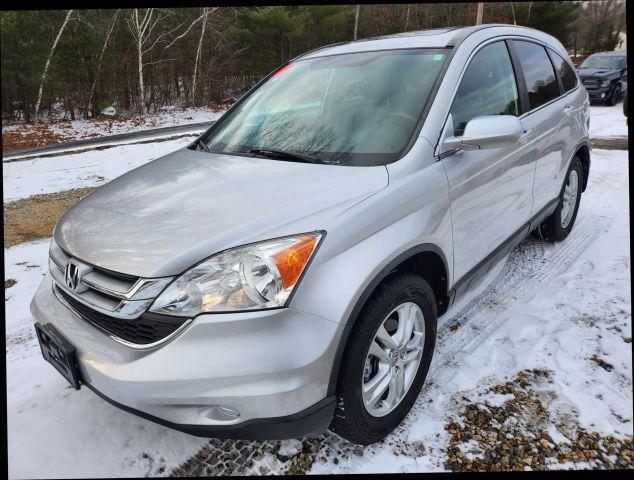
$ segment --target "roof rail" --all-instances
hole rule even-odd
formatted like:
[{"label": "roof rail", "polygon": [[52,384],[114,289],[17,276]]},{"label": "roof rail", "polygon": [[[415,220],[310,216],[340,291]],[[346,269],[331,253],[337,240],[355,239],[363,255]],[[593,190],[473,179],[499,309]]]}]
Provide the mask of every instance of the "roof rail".
[{"label": "roof rail", "polygon": [[350,43],[352,42],[348,42],[344,41],[345,42],[338,42],[326,45],[321,46],[308,51],[302,53],[295,57],[291,59],[288,63],[290,63],[302,57],[312,53],[316,51],[335,46]]},{"label": "roof rail", "polygon": [[481,25],[471,26],[459,28],[457,34],[445,45],[448,47],[454,47],[458,45],[464,41],[467,37],[476,32],[487,28],[498,27],[505,27],[526,28],[528,27],[524,27],[507,24],[483,24]]}]

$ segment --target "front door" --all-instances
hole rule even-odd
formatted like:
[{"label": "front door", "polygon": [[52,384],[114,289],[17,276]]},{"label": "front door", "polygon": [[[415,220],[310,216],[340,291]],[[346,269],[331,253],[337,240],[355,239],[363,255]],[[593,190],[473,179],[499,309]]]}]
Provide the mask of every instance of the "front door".
[{"label": "front door", "polygon": [[[526,225],[530,217],[533,201],[532,190],[535,168],[535,157],[529,141],[521,138],[519,144],[484,150],[460,150],[450,154],[442,159],[449,180],[453,233],[454,257],[454,279],[459,282],[467,274]],[[521,115],[519,93],[509,52],[505,41],[498,41],[482,47],[472,58],[462,78],[451,107],[446,128],[453,126],[453,135],[461,136],[467,122],[473,118],[486,115]]]}]

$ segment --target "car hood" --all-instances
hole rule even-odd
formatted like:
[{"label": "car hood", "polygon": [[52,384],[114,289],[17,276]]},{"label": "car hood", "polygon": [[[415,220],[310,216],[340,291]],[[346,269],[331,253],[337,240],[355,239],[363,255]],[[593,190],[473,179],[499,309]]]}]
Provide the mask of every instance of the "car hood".
[{"label": "car hood", "polygon": [[351,167],[300,163],[268,159],[216,154],[182,149],[135,169],[92,192],[65,214],[55,228],[54,239],[67,253],[83,261],[116,272],[149,278],[176,275],[213,254],[225,249],[261,240],[322,229],[326,222],[352,206],[387,186],[388,178],[386,167]]},{"label": "car hood", "polygon": [[600,78],[610,78],[619,75],[620,70],[605,69],[587,68],[578,70],[580,77],[585,78],[593,77]]}]

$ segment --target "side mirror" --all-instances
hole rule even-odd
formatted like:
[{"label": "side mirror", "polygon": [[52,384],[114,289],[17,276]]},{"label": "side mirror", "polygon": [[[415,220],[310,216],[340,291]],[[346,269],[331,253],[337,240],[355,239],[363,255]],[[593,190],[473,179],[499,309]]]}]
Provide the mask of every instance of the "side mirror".
[{"label": "side mirror", "polygon": [[514,144],[519,140],[523,133],[523,128],[518,118],[514,116],[506,115],[495,115],[493,116],[483,116],[474,118],[467,123],[463,135],[458,137],[454,136],[448,138],[442,143],[441,154],[456,149],[491,149]]}]

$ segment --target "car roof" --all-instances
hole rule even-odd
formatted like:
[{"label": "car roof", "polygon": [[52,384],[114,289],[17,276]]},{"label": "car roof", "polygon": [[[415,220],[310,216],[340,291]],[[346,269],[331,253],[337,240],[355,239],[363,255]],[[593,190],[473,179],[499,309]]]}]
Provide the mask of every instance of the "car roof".
[{"label": "car roof", "polygon": [[541,31],[526,27],[503,24],[482,24],[484,25],[461,27],[443,28],[405,32],[334,44],[321,47],[298,56],[294,60],[320,57],[348,53],[383,50],[414,48],[445,48],[457,46],[471,34],[485,30],[492,37],[498,34],[515,34],[537,38],[548,43],[554,42],[559,43],[555,38]]}]

